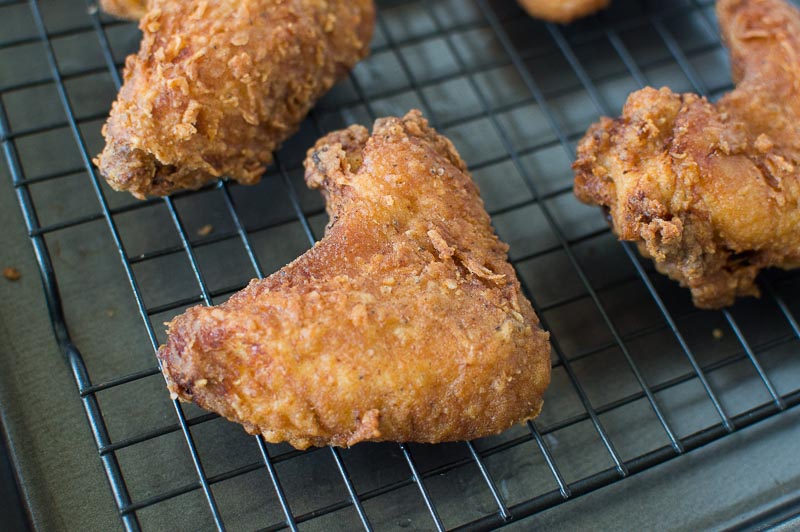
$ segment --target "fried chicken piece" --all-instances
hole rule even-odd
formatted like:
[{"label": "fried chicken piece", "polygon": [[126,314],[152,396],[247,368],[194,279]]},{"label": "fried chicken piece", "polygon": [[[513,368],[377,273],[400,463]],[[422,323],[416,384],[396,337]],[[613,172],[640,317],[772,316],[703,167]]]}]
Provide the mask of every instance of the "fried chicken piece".
[{"label": "fried chicken piece", "polygon": [[100,6],[103,11],[114,16],[121,18],[133,20],[137,20],[143,17],[147,11],[147,0],[100,0]]},{"label": "fried chicken piece", "polygon": [[193,189],[224,175],[246,184],[257,183],[280,143],[295,131],[315,101],[367,54],[374,23],[374,7],[371,0],[252,0],[205,2],[178,2],[171,0],[150,0],[148,14],[139,22],[144,37],[138,54],[126,58],[125,80],[103,132],[107,145],[95,162],[113,189],[130,191],[134,196],[163,195],[182,189]]},{"label": "fried chicken piece", "polygon": [[580,201],[607,207],[615,233],[623,240],[636,241],[642,254],[654,259],[657,269],[690,289],[697,308],[718,308],[732,304],[737,296],[759,295],[754,279],[762,267],[794,268],[800,266],[800,34],[800,11],[781,0],[720,0],[716,8],[724,40],[729,45],[737,88],[714,104],[693,94],[674,94],[668,89],[647,88],[630,95],[619,120],[605,118],[591,127],[579,145],[576,169],[575,192]]},{"label": "fried chicken piece", "polygon": [[194,307],[169,323],[169,341],[158,353],[171,393],[219,413],[272,442],[286,441],[298,448],[327,445],[349,446],[362,441],[438,442],[470,439],[497,433],[538,415],[550,375],[549,342],[506,257],[508,247],[495,236],[477,189],[451,142],[431,129],[417,110],[401,118],[384,118],[375,122],[372,136],[360,125],[327,135],[310,150],[305,164],[307,185],[323,189],[330,218],[325,237],[301,257],[266,279],[256,280],[219,307]]},{"label": "fried chicken piece", "polygon": [[606,7],[610,4],[610,0],[518,0],[518,3],[533,17],[538,18],[557,23],[565,24],[594,13]]}]

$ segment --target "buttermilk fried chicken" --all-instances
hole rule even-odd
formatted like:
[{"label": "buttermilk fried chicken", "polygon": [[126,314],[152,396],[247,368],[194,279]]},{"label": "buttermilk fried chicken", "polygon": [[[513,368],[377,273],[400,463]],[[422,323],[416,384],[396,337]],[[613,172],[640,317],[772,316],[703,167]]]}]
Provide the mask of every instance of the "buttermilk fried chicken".
[{"label": "buttermilk fried chicken", "polygon": [[158,355],[172,394],[217,412],[272,442],[286,441],[298,448],[326,445],[349,446],[362,441],[438,442],[470,439],[497,433],[538,415],[550,376],[549,342],[507,259],[507,246],[496,238],[477,189],[451,142],[431,129],[417,110],[401,118],[379,119],[371,135],[360,125],[327,135],[310,150],[305,165],[308,186],[323,189],[330,218],[324,238],[297,260],[265,279],[256,280],[221,306],[192,308],[169,323],[169,339]]},{"label": "buttermilk fried chicken", "polygon": [[762,267],[794,268],[800,266],[800,34],[800,11],[781,0],[720,0],[716,7],[723,38],[730,50],[736,88],[714,104],[696,95],[647,88],[630,95],[620,119],[605,118],[591,127],[579,145],[576,169],[575,192],[580,201],[607,207],[615,233],[623,240],[636,241],[642,254],[653,259],[658,270],[690,288],[696,307],[717,308],[732,304],[737,296],[759,295],[754,279]]},{"label": "buttermilk fried chicken", "polygon": [[146,16],[140,22],[143,38],[139,54],[127,57],[123,85],[103,132],[107,145],[95,161],[113,189],[130,191],[134,196],[165,195],[177,190],[195,188],[224,175],[248,185],[257,182],[272,158],[272,151],[295,131],[315,101],[367,54],[374,23],[374,7],[371,0],[221,0],[213,2],[176,2],[172,0],[150,0]]},{"label": "buttermilk fried chicken", "polygon": [[531,16],[553,22],[564,24],[571,22],[577,19],[594,13],[608,6],[611,0],[518,0],[518,2]]},{"label": "buttermilk fried chicken", "polygon": [[133,20],[137,20],[143,17],[147,11],[147,0],[100,0],[100,8],[107,13],[117,17]]}]

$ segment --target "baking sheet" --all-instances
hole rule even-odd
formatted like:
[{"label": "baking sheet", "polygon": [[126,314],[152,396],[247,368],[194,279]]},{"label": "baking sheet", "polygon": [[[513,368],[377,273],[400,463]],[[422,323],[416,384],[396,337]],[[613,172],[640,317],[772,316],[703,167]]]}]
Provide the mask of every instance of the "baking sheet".
[{"label": "baking sheet", "polygon": [[[669,439],[641,390],[600,311],[599,302],[644,376],[676,437],[688,436],[721,420],[692,369],[682,349],[624,251],[611,237],[599,212],[576,203],[570,192],[569,153],[586,126],[598,116],[597,103],[555,40],[560,35],[569,45],[605,109],[615,113],[636,83],[608,37],[617,35],[649,83],[690,91],[698,82],[715,97],[730,86],[727,58],[717,39],[707,2],[617,2],[609,14],[558,30],[521,16],[511,1],[491,4],[543,98],[538,102],[476,3],[449,1],[432,3],[396,2],[384,3],[372,57],[322,101],[301,130],[279,153],[286,175],[276,168],[256,187],[229,186],[230,195],[265,272],[275,271],[311,245],[287,198],[294,191],[317,239],[326,221],[319,194],[305,190],[299,166],[305,150],[323,131],[420,106],[453,141],[472,169],[501,238],[511,243],[511,257],[618,456],[626,461],[669,444]],[[0,87],[23,178],[35,180],[60,171],[65,175],[28,184],[41,227],[69,226],[45,233],[69,327],[94,384],[141,372],[154,374],[95,393],[112,443],[121,446],[115,453],[134,504],[197,483],[197,475],[175,417],[127,279],[53,83],[45,82],[15,90],[16,85],[49,78],[42,42],[27,42],[1,50]],[[142,203],[102,187],[143,298],[161,342],[163,322],[199,300],[198,284],[164,202]],[[254,440],[234,425],[185,406],[193,437],[224,521],[230,529],[280,526],[284,517]],[[102,147],[99,131],[116,91],[84,3],[41,1],[40,6],[71,106],[91,155]],[[684,290],[655,274],[651,279],[700,366],[712,368],[707,377],[725,412],[731,417],[771,400],[723,313],[694,311]],[[223,188],[175,197],[174,206],[192,243],[203,278],[218,303],[255,275],[235,231],[235,220],[226,208]],[[375,528],[430,528],[433,524],[398,446],[372,443],[341,451],[357,493],[372,495],[362,504]],[[613,457],[594,426],[564,365],[555,368],[546,408],[536,423],[567,484],[613,468]],[[462,444],[409,447],[426,481],[425,485],[445,526],[455,527],[498,511],[490,490]],[[305,516],[304,529],[359,526],[352,504],[312,520],[316,510],[348,500],[341,478],[327,449],[296,455],[285,446],[270,446],[277,472],[294,515]],[[475,443],[506,505],[512,506],[559,488],[539,447],[524,426]],[[740,302],[730,313],[780,394],[800,388],[797,337],[773,298]],[[213,525],[202,491],[194,489],[135,512],[143,528],[207,528]],[[5,40],[36,36],[27,3],[0,7]],[[117,62],[138,45],[138,34],[133,24],[110,23],[105,29]],[[766,276],[794,314],[800,309],[800,283],[796,274],[770,271]],[[44,472],[22,466],[31,485],[52,483],[59,445],[39,445],[37,458],[48,464]],[[8,426],[34,426],[27,439],[42,439],[43,424],[31,422],[50,407],[46,395],[39,402],[7,411],[26,411]],[[562,232],[599,299],[590,298],[555,232]],[[100,462],[87,446],[88,430],[71,433],[96,476]],[[681,69],[657,24],[672,37],[693,70]],[[24,316],[48,329],[41,304],[10,315]],[[59,409],[80,413],[78,396],[67,388]],[[83,499],[78,480],[59,487],[75,500]],[[36,368],[39,387],[49,389],[53,371]],[[53,365],[51,343],[35,361]],[[109,500],[95,484],[91,491],[106,508]],[[525,179],[534,179],[541,201],[536,201]],[[35,283],[27,285],[25,301],[36,299]],[[555,228],[546,224],[544,208],[555,216]],[[214,228],[209,236],[198,234],[206,224]],[[72,471],[80,479],[84,459]],[[9,388],[10,399],[26,393]],[[25,283],[36,278],[26,269]]]}]

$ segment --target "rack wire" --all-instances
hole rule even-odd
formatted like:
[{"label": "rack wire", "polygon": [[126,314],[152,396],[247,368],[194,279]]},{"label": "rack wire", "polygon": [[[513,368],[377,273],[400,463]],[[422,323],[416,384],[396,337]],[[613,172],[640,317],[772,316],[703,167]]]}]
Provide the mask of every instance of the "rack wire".
[{"label": "rack wire", "polygon": [[[616,115],[629,91],[654,83],[715,97],[732,87],[710,2],[616,2],[610,11],[564,28],[526,18],[513,2],[481,0],[381,2],[371,56],[316,106],[298,133],[278,153],[262,184],[248,188],[224,181],[162,199],[136,201],[107,188],[90,161],[101,145],[99,131],[119,84],[122,59],[137,47],[135,25],[114,20],[81,1],[13,0],[0,2],[0,61],[11,66],[0,73],[0,141],[38,262],[55,334],[72,371],[122,523],[129,530],[163,527],[238,529],[421,528],[487,530],[542,511],[683,454],[800,403],[800,276],[794,272],[767,271],[760,280],[764,296],[718,313],[694,310],[685,291],[657,274],[629,245],[616,243],[599,212],[579,205],[571,195],[571,163],[577,139],[599,114]],[[544,326],[553,333],[553,380],[541,418],[495,437],[448,445],[375,444],[301,451],[251,438],[218,416],[168,398],[153,355],[164,337],[159,324],[194,304],[215,304],[242,288],[251,277],[268,275],[315,243],[326,221],[321,199],[302,186],[300,167],[305,150],[322,133],[357,122],[367,124],[380,115],[405,113],[410,107],[420,107],[435,127],[452,138],[474,173],[500,237],[511,244],[511,260]]]}]

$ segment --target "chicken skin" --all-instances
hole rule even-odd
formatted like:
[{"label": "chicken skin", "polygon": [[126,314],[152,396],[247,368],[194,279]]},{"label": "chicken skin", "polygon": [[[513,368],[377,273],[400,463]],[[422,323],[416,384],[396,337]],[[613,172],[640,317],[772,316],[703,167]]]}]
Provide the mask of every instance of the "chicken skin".
[{"label": "chicken skin", "polygon": [[140,199],[148,195],[165,195],[181,189],[195,189],[216,178],[227,176],[247,185],[257,182],[272,158],[273,150],[294,131],[317,99],[367,54],[374,23],[374,7],[371,0],[220,0],[212,2],[176,2],[172,0],[150,0],[146,16],[139,22],[144,37],[138,54],[127,57],[123,85],[103,131],[107,146],[94,162],[115,190],[127,190]]},{"label": "chicken skin", "polygon": [[137,20],[143,17],[147,11],[147,0],[100,0],[100,6],[103,11],[111,15],[121,18],[132,20]]},{"label": "chicken skin", "polygon": [[158,354],[171,393],[220,414],[272,442],[286,441],[297,448],[326,445],[349,446],[362,441],[438,442],[470,439],[493,434],[538,415],[550,376],[550,346],[507,258],[507,246],[496,238],[477,189],[451,142],[431,129],[417,110],[401,118],[377,119],[371,137],[361,125],[326,135],[309,152],[305,164],[307,185],[323,189],[330,218],[324,238],[297,260],[265,279],[255,281],[218,307],[193,307],[169,323],[169,338]]},{"label": "chicken skin", "polygon": [[605,118],[591,127],[579,145],[575,168],[575,193],[582,202],[604,206],[609,212],[613,228],[620,239],[636,242],[642,254],[653,259],[658,270],[689,288],[697,308],[719,308],[732,304],[737,296],[758,296],[755,276],[765,267],[794,268],[800,266],[800,34],[800,11],[781,0],[720,0],[716,8],[723,37],[730,50],[736,88],[714,104],[693,94],[676,94],[667,89],[646,88],[630,95],[620,119]]},{"label": "chicken skin", "polygon": [[524,8],[527,13],[533,17],[553,22],[564,24],[568,23],[596,12],[608,6],[611,0],[518,0],[519,4]]}]

